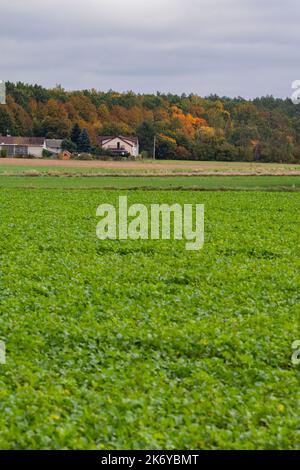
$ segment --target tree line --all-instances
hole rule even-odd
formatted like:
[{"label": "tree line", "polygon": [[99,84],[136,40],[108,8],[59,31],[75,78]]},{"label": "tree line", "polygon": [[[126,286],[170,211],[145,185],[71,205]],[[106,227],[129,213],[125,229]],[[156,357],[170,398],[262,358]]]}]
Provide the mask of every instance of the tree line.
[{"label": "tree line", "polygon": [[300,162],[300,105],[294,105],[290,99],[277,99],[271,96],[248,100],[239,97],[235,98],[212,96],[203,97],[193,94],[188,95],[162,94],[136,94],[132,92],[120,93],[114,91],[102,92],[93,89],[80,91],[66,91],[60,86],[50,89],[35,85],[6,82],[7,96],[6,105],[0,105],[0,135],[31,136],[41,136],[64,139],[64,147],[73,152],[90,152],[96,154],[102,153],[96,140],[99,135],[138,135],[141,152],[146,157],[152,157],[154,136],[156,136],[156,157],[160,159],[240,161]]}]

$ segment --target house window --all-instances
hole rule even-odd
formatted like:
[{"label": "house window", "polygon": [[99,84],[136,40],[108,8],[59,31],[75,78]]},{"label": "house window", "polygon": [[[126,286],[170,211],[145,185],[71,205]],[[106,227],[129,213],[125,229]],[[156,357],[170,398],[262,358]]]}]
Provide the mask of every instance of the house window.
[{"label": "house window", "polygon": [[22,156],[27,156],[28,154],[28,148],[26,146],[16,145],[15,148],[15,155]]},{"label": "house window", "polygon": [[120,149],[120,144],[121,146],[120,142],[117,142],[117,149]]}]

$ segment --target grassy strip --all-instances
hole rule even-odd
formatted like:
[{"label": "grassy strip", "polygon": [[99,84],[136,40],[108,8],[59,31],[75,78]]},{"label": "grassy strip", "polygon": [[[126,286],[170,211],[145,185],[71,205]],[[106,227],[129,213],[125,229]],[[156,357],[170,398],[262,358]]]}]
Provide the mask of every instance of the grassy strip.
[{"label": "grassy strip", "polygon": [[8,177],[0,176],[0,187],[5,188],[66,188],[88,189],[97,188],[133,189],[137,188],[144,189],[165,189],[218,190],[277,190],[300,191],[300,177],[296,176],[253,176],[249,177],[245,176],[215,176],[203,177],[195,176],[177,177],[173,176],[165,177],[132,177],[104,176],[100,178],[91,176],[87,178],[83,177],[70,178],[68,177],[20,177],[16,176]]}]

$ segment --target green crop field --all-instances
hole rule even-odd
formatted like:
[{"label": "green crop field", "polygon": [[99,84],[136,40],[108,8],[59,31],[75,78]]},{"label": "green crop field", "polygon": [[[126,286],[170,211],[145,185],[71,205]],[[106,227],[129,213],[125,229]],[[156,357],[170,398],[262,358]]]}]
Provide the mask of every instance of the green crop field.
[{"label": "green crop field", "polygon": [[127,176],[92,176],[88,177],[76,176],[63,176],[59,177],[47,176],[0,176],[0,188],[19,188],[70,189],[95,189],[100,188],[127,189],[143,188],[154,189],[178,189],[183,188],[188,189],[211,190],[275,190],[300,191],[300,176],[209,176],[205,177],[197,176],[170,176],[166,177],[160,176],[145,176],[141,177]]},{"label": "green crop field", "polygon": [[[299,192],[235,191],[231,192],[148,190],[123,190],[131,203],[205,203],[205,245],[202,251],[187,252],[183,241],[101,241],[96,238],[96,208],[101,203],[117,203],[119,190],[81,189],[82,178],[63,179],[3,177],[0,181],[0,255],[0,339],[6,343],[6,364],[0,364],[0,449],[300,449],[299,413],[300,393],[300,367],[292,364],[292,342],[300,339],[299,282]],[[73,189],[64,188],[64,181],[73,181]],[[20,188],[29,183],[36,189]]]}]

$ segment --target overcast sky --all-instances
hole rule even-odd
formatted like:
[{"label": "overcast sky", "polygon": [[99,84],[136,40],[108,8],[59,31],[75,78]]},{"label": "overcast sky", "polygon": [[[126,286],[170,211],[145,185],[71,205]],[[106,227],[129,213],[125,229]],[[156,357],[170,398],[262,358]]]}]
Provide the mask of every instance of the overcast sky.
[{"label": "overcast sky", "polygon": [[300,4],[298,0],[90,0],[0,0],[0,42],[1,46],[0,79],[14,81],[23,81],[52,87],[59,84],[68,89],[96,88],[102,90],[114,89],[119,91],[156,92],[196,93],[202,95],[214,93],[221,95],[252,97],[270,94],[283,97],[291,96],[291,82],[300,78]]}]

